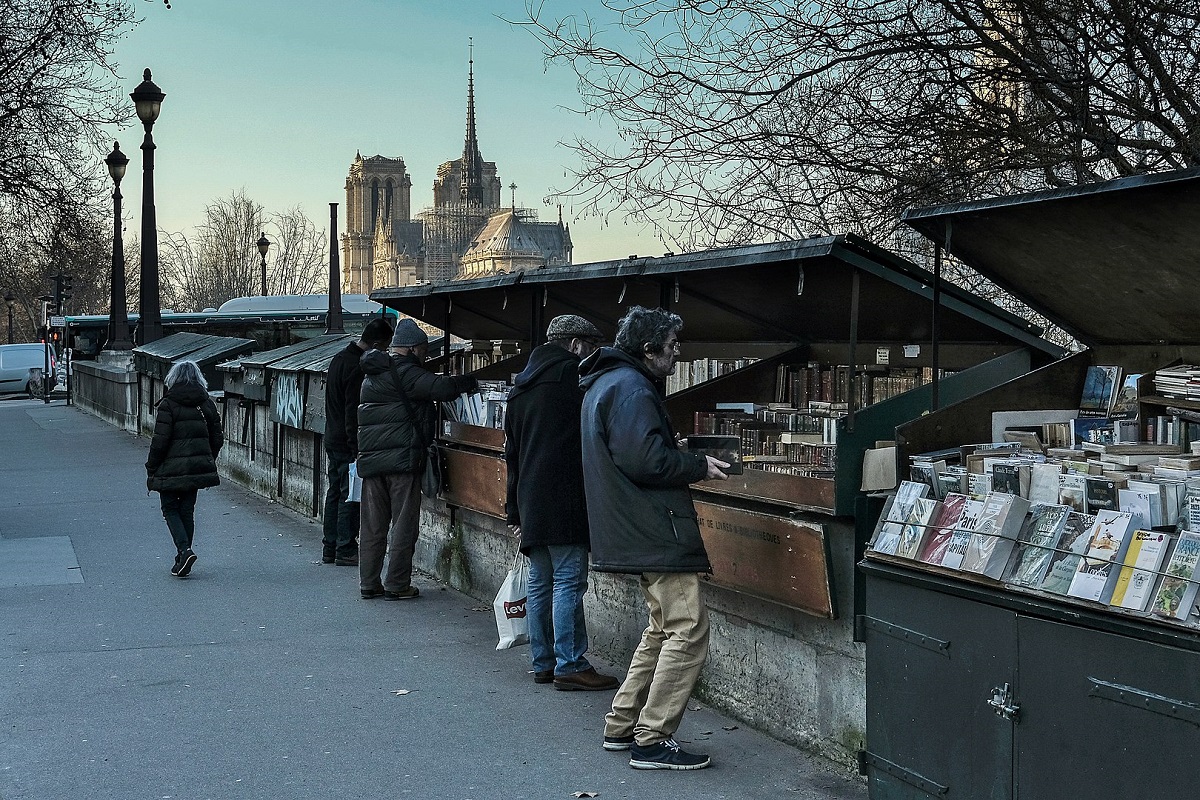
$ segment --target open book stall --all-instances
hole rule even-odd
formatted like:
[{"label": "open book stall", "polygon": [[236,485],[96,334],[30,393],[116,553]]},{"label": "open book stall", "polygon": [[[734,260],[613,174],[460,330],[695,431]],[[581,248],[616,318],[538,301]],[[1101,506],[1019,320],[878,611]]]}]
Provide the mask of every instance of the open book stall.
[{"label": "open book stall", "polygon": [[1074,337],[1086,349],[896,428],[898,487],[883,507],[862,566],[866,576],[867,708],[867,764],[872,798],[912,798],[914,786],[929,794],[971,797],[1168,797],[1192,790],[1194,769],[1178,757],[1200,745],[1200,371],[1200,285],[1192,274],[1200,254],[1200,170],[1187,170],[1082,187],[905,213],[906,223]]},{"label": "open book stall", "polygon": [[[439,444],[445,460],[445,504],[491,516],[501,529],[505,484],[501,398],[554,315],[576,313],[595,323],[608,338],[629,306],[664,307],[684,320],[679,368],[667,381],[667,407],[677,432],[694,447],[711,448],[735,464],[730,480],[698,483],[692,488],[713,570],[710,582],[737,595],[716,595],[738,605],[738,618],[809,641],[824,652],[836,647],[842,676],[821,675],[830,685],[803,699],[807,724],[862,731],[862,648],[852,642],[856,563],[875,519],[856,524],[856,504],[861,496],[863,454],[881,439],[892,439],[896,426],[941,404],[965,398],[1054,360],[1063,351],[1043,340],[1035,326],[957,287],[935,288],[932,274],[851,235],[547,269],[461,281],[377,290],[371,299],[467,340],[517,341],[518,353],[475,372],[487,384],[482,399],[445,409]],[[819,721],[820,691],[840,695],[834,719]],[[709,664],[709,681],[722,667]]]}]

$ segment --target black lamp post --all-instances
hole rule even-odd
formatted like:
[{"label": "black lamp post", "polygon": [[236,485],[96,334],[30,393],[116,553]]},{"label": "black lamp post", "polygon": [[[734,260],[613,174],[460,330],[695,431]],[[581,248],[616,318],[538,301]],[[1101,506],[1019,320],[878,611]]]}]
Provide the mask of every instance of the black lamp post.
[{"label": "black lamp post", "polygon": [[267,296],[267,284],[266,257],[270,244],[269,240],[265,237],[265,233],[260,233],[260,238],[257,242],[257,247],[261,257],[261,293],[263,297]]},{"label": "black lamp post", "polygon": [[7,306],[8,314],[8,344],[14,344],[14,333],[13,310],[16,298],[11,289],[5,292],[4,300]]},{"label": "black lamp post", "polygon": [[141,258],[140,315],[137,340],[140,345],[162,338],[159,272],[156,221],[153,187],[154,144],[151,131],[160,111],[160,107],[165,95],[151,80],[151,71],[147,68],[144,72],[144,79],[130,95],[135,104],[137,116],[143,123],[145,134],[141,148],[143,152],[143,186],[141,232]]},{"label": "black lamp post", "polygon": [[106,349],[113,351],[127,351],[132,349],[127,310],[125,265],[123,252],[121,200],[120,183],[126,171],[128,159],[119,149],[119,143],[114,142],[114,149],[105,160],[109,173],[114,185],[113,197],[114,219],[110,289],[110,309]]}]

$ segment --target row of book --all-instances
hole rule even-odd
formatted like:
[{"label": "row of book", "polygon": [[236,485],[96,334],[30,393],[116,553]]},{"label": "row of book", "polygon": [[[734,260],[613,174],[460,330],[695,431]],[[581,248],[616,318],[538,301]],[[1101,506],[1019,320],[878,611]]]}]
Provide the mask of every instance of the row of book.
[{"label": "row of book", "polygon": [[742,358],[703,358],[688,362],[677,362],[675,372],[666,378],[666,392],[672,394],[740,369],[755,363],[758,359],[751,357]]},{"label": "row of book", "polygon": [[849,404],[852,399],[859,409],[887,399],[932,382],[932,368],[905,368],[874,366],[860,367],[856,370],[847,365],[824,365],[815,360],[803,364],[782,364],[777,367],[776,376],[775,402],[798,408],[807,408],[813,402]]},{"label": "row of book", "polygon": [[993,491],[978,500],[953,492],[940,501],[928,496],[928,485],[905,480],[886,506],[870,544],[871,551],[989,578],[1023,590],[1035,590],[1097,603],[1124,612],[1141,613],[1176,622],[1198,625],[1196,599],[1200,581],[1200,532],[1182,528],[1178,533],[1139,525],[1131,511],[1104,510],[1089,515],[1061,504],[1032,503],[1017,495]]},{"label": "row of book", "polygon": [[442,406],[444,419],[470,425],[500,429],[504,427],[507,399],[511,386],[503,381],[480,381],[478,393],[463,393],[451,401],[443,401]]},{"label": "row of book", "polygon": [[1153,376],[1154,390],[1156,394],[1171,398],[1191,400],[1200,400],[1200,366],[1187,364],[1158,369]]}]

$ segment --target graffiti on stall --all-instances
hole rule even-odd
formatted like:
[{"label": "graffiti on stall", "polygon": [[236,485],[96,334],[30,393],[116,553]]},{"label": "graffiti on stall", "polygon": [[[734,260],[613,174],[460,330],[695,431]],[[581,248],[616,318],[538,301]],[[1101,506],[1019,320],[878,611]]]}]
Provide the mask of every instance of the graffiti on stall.
[{"label": "graffiti on stall", "polygon": [[301,428],[303,413],[303,400],[298,375],[284,373],[277,376],[274,397],[274,414],[279,423],[290,427]]}]

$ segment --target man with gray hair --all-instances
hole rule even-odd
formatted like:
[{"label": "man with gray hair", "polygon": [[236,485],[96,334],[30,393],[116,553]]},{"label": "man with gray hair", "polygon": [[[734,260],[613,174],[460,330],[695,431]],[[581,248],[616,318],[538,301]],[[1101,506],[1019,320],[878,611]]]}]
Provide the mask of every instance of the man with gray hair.
[{"label": "man with gray hair", "polygon": [[710,765],[709,756],[684,752],[673,738],[708,653],[709,617],[700,590],[699,574],[711,571],[688,486],[703,479],[725,479],[725,461],[681,450],[664,404],[666,377],[675,372],[682,318],[664,310],[633,306],[619,322],[614,347],[603,347],[581,364],[581,385],[585,390],[581,421],[582,452],[594,571],[638,574],[650,621],[633,656],[626,677],[605,719],[604,749],[630,752],[630,766],[640,769],[698,770]]},{"label": "man with gray hair", "polygon": [[580,442],[580,412],[583,394],[579,386],[579,365],[604,339],[593,323],[573,314],[552,318],[546,333],[547,342],[531,350],[527,366],[516,378],[508,396],[505,419],[505,458],[507,466],[507,521],[520,538],[519,547],[531,560],[526,605],[534,682],[552,684],[559,691],[616,689],[617,679],[597,672],[585,657],[588,641],[583,604],[587,583],[589,539]]}]

